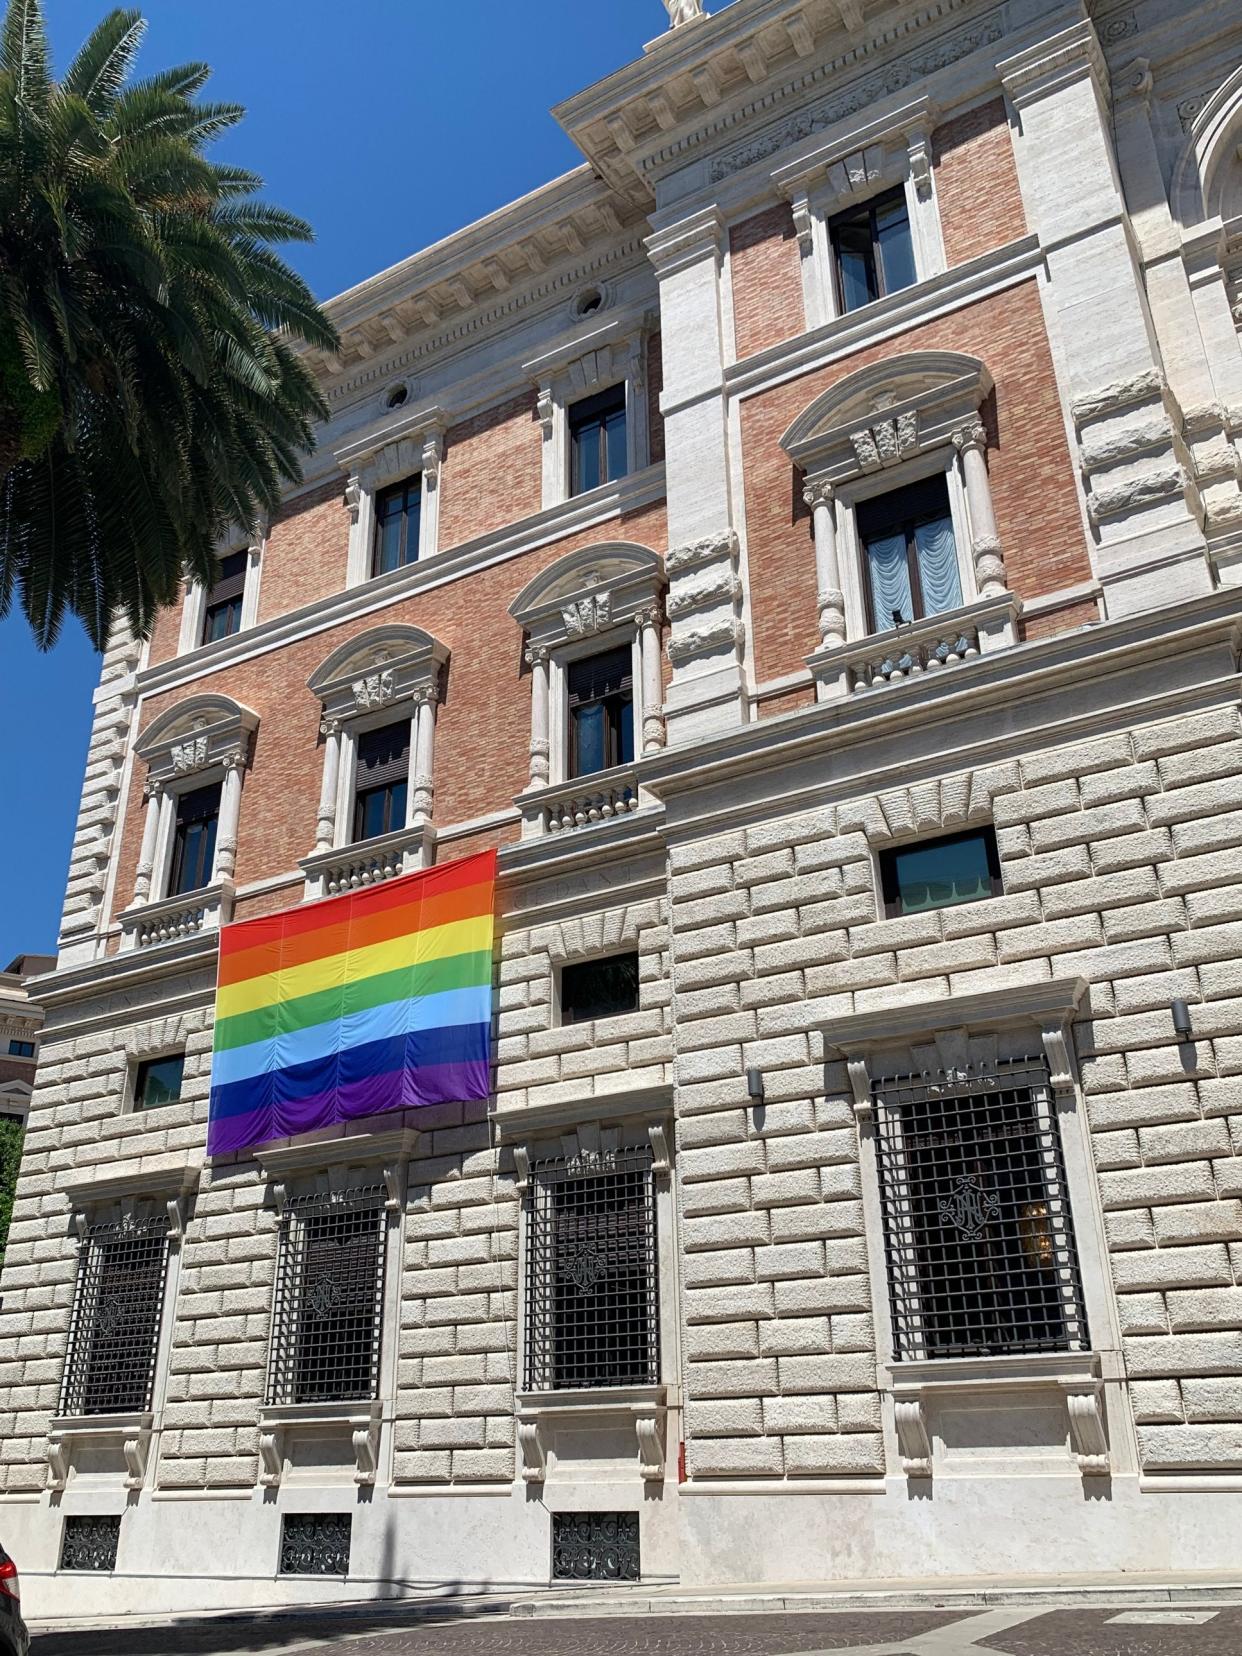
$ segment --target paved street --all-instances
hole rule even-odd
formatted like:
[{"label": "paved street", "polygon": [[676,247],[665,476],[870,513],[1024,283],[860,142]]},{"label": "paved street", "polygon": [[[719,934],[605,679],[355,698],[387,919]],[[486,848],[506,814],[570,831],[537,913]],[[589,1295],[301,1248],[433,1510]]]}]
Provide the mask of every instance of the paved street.
[{"label": "paved street", "polygon": [[810,1656],[819,1651],[851,1656],[1242,1656],[1242,1606],[1163,1607],[1082,1609],[1009,1608],[985,1611],[876,1611],[586,1618],[512,1619],[505,1613],[411,1617],[392,1610],[173,1624],[163,1629],[123,1629],[41,1634],[33,1640],[31,1656],[292,1656],[294,1652],[339,1651],[344,1656],[595,1656]]}]

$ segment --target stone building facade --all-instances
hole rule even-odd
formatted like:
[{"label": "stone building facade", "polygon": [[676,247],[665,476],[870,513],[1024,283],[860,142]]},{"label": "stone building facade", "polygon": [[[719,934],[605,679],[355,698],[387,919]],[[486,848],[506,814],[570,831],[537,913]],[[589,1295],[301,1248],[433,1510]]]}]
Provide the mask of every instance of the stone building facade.
[{"label": "stone building facade", "polygon": [[[105,658],[3,1291],[2,1519],[34,1610],[104,1611],[291,1602],[610,1574],[695,1583],[1228,1569],[1242,1512],[1242,606],[1242,466],[1242,26],[1226,1],[740,0],[710,18],[686,0],[640,59],[555,110],[586,159],[580,169],[333,301],[342,354],[316,363],[332,411],[302,487],[143,643],[118,633]],[[206,1158],[217,928],[495,846],[499,849],[493,1097]]]}]

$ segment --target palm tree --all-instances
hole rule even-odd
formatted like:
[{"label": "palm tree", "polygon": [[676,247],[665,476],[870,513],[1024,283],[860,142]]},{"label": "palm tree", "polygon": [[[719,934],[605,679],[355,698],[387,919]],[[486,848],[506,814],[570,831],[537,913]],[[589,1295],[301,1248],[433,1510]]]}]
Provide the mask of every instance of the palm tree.
[{"label": "palm tree", "polygon": [[129,77],[146,24],[135,11],[114,10],[94,30],[59,84],[52,80],[40,0],[9,0],[0,40],[0,617],[17,596],[41,647],[51,646],[66,611],[77,614],[101,650],[114,615],[144,634],[186,574],[211,584],[217,543],[236,528],[248,529],[277,506],[283,485],[296,480],[325,406],[295,342],[332,350],[337,336],[308,289],[273,250],[275,244],[311,239],[307,224],[255,198],[262,181],[249,172],[208,162],[204,148],[243,116],[239,106],[197,100],[210,70],[192,63],[135,82]]}]

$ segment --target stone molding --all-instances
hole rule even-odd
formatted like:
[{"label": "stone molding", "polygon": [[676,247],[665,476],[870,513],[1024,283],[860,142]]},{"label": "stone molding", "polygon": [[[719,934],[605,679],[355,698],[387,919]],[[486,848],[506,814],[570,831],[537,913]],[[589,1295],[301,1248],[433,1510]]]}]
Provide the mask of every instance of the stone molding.
[{"label": "stone molding", "polygon": [[671,1388],[663,1385],[597,1388],[548,1392],[516,1392],[513,1399],[524,1482],[542,1484],[547,1477],[551,1433],[561,1424],[577,1432],[594,1427],[608,1433],[627,1423],[632,1424],[637,1441],[640,1475],[644,1481],[663,1481],[666,1461],[665,1438]]},{"label": "stone molding", "polygon": [[145,1485],[151,1440],[156,1423],[155,1413],[149,1411],[126,1415],[55,1416],[47,1424],[48,1489],[62,1493],[69,1484],[75,1445],[120,1447],[126,1468],[122,1486],[129,1491],[140,1491]]},{"label": "stone molding", "polygon": [[528,636],[530,651],[553,650],[582,637],[636,624],[644,610],[660,603],[665,583],[664,564],[657,553],[637,543],[605,541],[579,548],[561,557],[527,583],[509,606],[509,614]]},{"label": "stone molding", "polygon": [[279,1212],[287,1202],[289,1181],[311,1175],[327,1173],[331,1189],[347,1189],[350,1170],[380,1169],[386,1189],[385,1207],[389,1212],[401,1210],[406,1169],[421,1137],[417,1128],[408,1126],[359,1131],[355,1122],[349,1130],[328,1138],[299,1137],[256,1147],[251,1156],[234,1156],[230,1159],[254,1160],[272,1191],[273,1202]]},{"label": "stone molding", "polygon": [[258,1438],[260,1469],[258,1482],[261,1488],[277,1488],[282,1484],[287,1439],[301,1431],[349,1431],[354,1462],[353,1482],[361,1486],[374,1484],[376,1480],[381,1419],[381,1402],[374,1400],[355,1404],[334,1402],[318,1404],[263,1404],[259,1409]]},{"label": "stone molding", "polygon": [[1019,765],[1013,761],[880,793],[874,797],[840,806],[836,813],[836,833],[862,832],[873,850],[906,840],[952,831],[991,819],[994,799],[1000,794],[1020,789]]},{"label": "stone molding", "polygon": [[223,694],[203,693],[180,703],[154,718],[135,745],[135,755],[147,763],[149,794],[207,772],[246,764],[260,716]]},{"label": "stone molding", "polygon": [[133,1062],[184,1049],[190,1035],[202,1032],[206,1026],[206,1017],[201,1013],[182,1013],[133,1027],[124,1034],[123,1049],[128,1061]]},{"label": "stone molding", "polygon": [[383,707],[411,702],[421,694],[437,693],[440,680],[449,663],[450,649],[424,630],[406,623],[389,623],[359,634],[333,651],[307,679],[308,690],[321,702],[324,720],[347,722]]},{"label": "stone molding", "polygon": [[600,1094],[585,1091],[578,1100],[495,1110],[492,1115],[498,1144],[513,1146],[518,1192],[526,1190],[530,1174],[529,1144],[546,1139],[557,1142],[566,1156],[593,1155],[623,1147],[646,1134],[653,1150],[653,1172],[666,1175],[672,1163],[673,1090],[671,1083],[656,1087]]}]

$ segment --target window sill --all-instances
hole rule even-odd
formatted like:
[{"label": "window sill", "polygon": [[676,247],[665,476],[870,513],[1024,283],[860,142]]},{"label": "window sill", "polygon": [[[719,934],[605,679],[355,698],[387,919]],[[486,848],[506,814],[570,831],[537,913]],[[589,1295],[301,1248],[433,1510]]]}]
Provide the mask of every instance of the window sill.
[{"label": "window sill", "polygon": [[643,1385],[516,1393],[514,1398],[518,1440],[523,1460],[522,1476],[526,1482],[543,1483],[547,1478],[551,1436],[557,1427],[579,1429],[594,1427],[612,1428],[632,1424],[637,1440],[640,1475],[644,1481],[661,1481],[665,1473],[666,1420],[669,1409],[678,1406],[677,1388],[663,1385]]},{"label": "window sill", "polygon": [[1059,1392],[1066,1406],[1070,1449],[1082,1476],[1109,1476],[1111,1464],[1102,1403],[1103,1365],[1100,1353],[1092,1352],[1017,1353],[1013,1355],[895,1361],[881,1367],[886,1389],[893,1399],[895,1425],[903,1470],[907,1477],[931,1477],[933,1469],[932,1438],[928,1417],[929,1405],[942,1398],[974,1393],[1043,1389]]},{"label": "window sill", "polygon": [[140,1490],[145,1482],[149,1448],[156,1423],[153,1411],[143,1413],[58,1416],[49,1421],[47,1455],[50,1472],[48,1488],[61,1492],[68,1486],[74,1445],[80,1443],[90,1446],[120,1445],[126,1465],[124,1488],[132,1490]]},{"label": "window sill", "polygon": [[996,597],[979,600],[910,624],[816,650],[806,657],[819,701],[829,701],[929,677],[1016,644],[1021,601],[1006,592]]},{"label": "window sill", "polygon": [[382,1407],[380,1401],[368,1399],[352,1402],[339,1400],[323,1403],[262,1405],[259,1414],[260,1487],[275,1488],[281,1484],[285,1469],[285,1434],[299,1430],[346,1431],[350,1433],[354,1459],[353,1481],[360,1485],[373,1485],[375,1481]]},{"label": "window sill", "polygon": [[231,920],[234,895],[233,881],[227,877],[194,891],[133,906],[119,915],[122,951],[179,943],[200,933],[217,931]]}]

